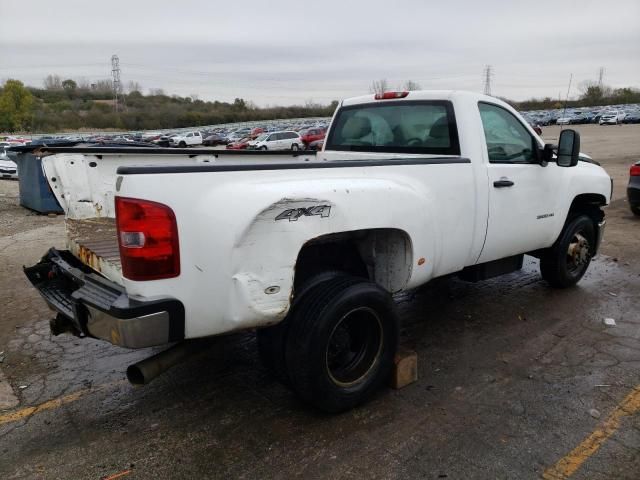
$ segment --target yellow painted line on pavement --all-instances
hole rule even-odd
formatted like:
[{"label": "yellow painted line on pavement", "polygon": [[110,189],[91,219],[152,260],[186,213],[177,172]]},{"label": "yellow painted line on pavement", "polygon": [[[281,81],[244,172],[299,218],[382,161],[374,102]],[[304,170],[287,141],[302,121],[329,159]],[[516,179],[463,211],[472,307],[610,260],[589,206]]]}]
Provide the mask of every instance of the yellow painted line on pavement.
[{"label": "yellow painted line on pavement", "polygon": [[125,383],[122,381],[105,384],[94,388],[80,390],[76,392],[57,398],[45,402],[36,406],[27,407],[3,414],[0,414],[0,425],[17,421],[24,419],[41,412],[58,408],[62,406],[76,401],[82,397],[90,393],[99,391],[118,384]]},{"label": "yellow painted line on pavement", "polygon": [[132,470],[129,469],[103,478],[102,480],[114,480],[123,477],[132,473]]},{"label": "yellow painted line on pavement", "polygon": [[599,450],[606,440],[614,434],[620,426],[621,418],[633,415],[640,411],[640,384],[633,389],[613,411],[598,427],[595,431],[588,436],[584,441],[568,454],[543,473],[542,478],[546,480],[562,480],[567,479],[573,475],[581,466],[588,459]]}]

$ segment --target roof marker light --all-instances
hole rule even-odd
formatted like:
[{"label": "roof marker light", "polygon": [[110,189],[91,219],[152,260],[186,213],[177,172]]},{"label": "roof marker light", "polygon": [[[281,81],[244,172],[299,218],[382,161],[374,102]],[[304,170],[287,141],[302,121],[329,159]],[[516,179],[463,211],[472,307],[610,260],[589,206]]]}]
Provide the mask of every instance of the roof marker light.
[{"label": "roof marker light", "polygon": [[377,93],[376,93],[374,97],[376,100],[387,99],[391,99],[404,98],[408,96],[409,92],[410,91],[387,91],[389,92]]}]

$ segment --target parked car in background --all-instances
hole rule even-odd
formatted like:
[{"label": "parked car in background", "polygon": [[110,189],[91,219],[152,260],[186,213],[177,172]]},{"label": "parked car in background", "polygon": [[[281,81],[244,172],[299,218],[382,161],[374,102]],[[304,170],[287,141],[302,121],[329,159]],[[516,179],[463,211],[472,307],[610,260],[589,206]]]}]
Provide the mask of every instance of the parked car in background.
[{"label": "parked car in background", "polygon": [[569,125],[574,117],[571,115],[564,115],[562,116],[557,118],[556,123],[558,125]]},{"label": "parked car in background", "polygon": [[264,134],[249,143],[249,148],[260,150],[298,150],[303,148],[304,144],[299,134],[294,131],[282,131],[268,134]]},{"label": "parked car in background", "polygon": [[613,111],[609,111],[603,114],[600,119],[599,122],[600,125],[605,125],[612,124],[617,125],[623,122],[625,118],[625,112],[618,110]]},{"label": "parked car in background", "polygon": [[0,178],[7,179],[17,179],[18,177],[17,167],[16,163],[9,159],[4,148],[0,147]]},{"label": "parked car in background", "polygon": [[589,112],[574,112],[574,114],[570,122],[572,124],[586,124],[590,123],[591,119],[591,116]]},{"label": "parked car in background", "polygon": [[301,138],[304,144],[307,146],[313,142],[319,140],[324,139],[326,134],[326,130],[322,128],[317,128],[313,127],[315,128],[310,128],[304,131],[300,132]]},{"label": "parked car in background", "polygon": [[250,133],[251,138],[254,139],[261,135],[261,134],[265,133],[265,129],[261,127],[256,127],[252,129]]},{"label": "parked car in background", "polygon": [[228,143],[228,139],[223,135],[219,134],[212,134],[204,139],[203,141],[203,145],[208,146],[226,145]]},{"label": "parked car in background", "polygon": [[636,216],[640,216],[640,160],[630,167],[630,177],[627,189],[627,196],[628,200],[631,210]]},{"label": "parked car in background", "polygon": [[306,149],[311,150],[318,150],[316,151],[322,150],[325,139],[323,138],[309,143],[306,147]]},{"label": "parked car in background", "polygon": [[247,136],[235,142],[229,143],[226,146],[227,149],[234,150],[240,150],[247,149],[248,145],[251,140],[251,138]]},{"label": "parked car in background", "polygon": [[622,123],[629,124],[635,124],[640,123],[640,112],[633,112],[635,113],[630,113],[626,115],[625,116]]},{"label": "parked car in background", "polygon": [[161,147],[169,147],[171,142],[172,138],[177,136],[177,134],[173,134],[169,135],[163,135],[158,139],[151,142]]},{"label": "parked car in background", "polygon": [[170,146],[184,148],[190,146],[203,145],[203,139],[200,131],[195,131],[190,132],[179,134],[170,138]]}]

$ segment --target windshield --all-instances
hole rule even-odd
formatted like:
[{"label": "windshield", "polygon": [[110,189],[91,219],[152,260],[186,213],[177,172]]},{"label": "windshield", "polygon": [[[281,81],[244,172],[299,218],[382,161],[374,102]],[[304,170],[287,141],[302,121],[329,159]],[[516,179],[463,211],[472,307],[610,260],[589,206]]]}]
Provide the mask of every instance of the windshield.
[{"label": "windshield", "polygon": [[459,155],[460,152],[453,108],[449,101],[400,101],[375,104],[366,104],[344,107],[339,111],[327,141],[326,150],[373,152]]},{"label": "windshield", "polygon": [[254,140],[257,142],[265,141],[268,136],[268,134],[263,134],[259,136]]}]

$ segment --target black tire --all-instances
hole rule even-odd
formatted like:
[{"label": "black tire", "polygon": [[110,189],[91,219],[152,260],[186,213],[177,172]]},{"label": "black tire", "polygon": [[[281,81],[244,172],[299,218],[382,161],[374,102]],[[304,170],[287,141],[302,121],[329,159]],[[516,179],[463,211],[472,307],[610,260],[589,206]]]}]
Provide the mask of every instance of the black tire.
[{"label": "black tire", "polygon": [[631,206],[630,208],[633,214],[637,216],[640,216],[640,206]]},{"label": "black tire", "polygon": [[398,320],[394,304],[390,294],[377,285],[361,278],[341,275],[319,284],[305,293],[292,311],[289,320],[290,324],[286,342],[286,361],[288,376],[292,388],[302,400],[324,411],[334,413],[348,410],[366,401],[388,381],[398,343]]},{"label": "black tire", "polygon": [[299,149],[299,148],[298,144],[294,143],[291,147],[292,151],[298,151]]},{"label": "black tire", "polygon": [[[287,372],[285,357],[285,351],[286,341],[289,330],[291,313],[283,320],[274,326],[263,328],[257,331],[257,343],[259,356],[264,367],[278,380],[286,385],[290,384]],[[335,270],[330,270],[317,274],[304,281],[302,285],[295,287],[293,301],[291,308],[291,312],[303,296],[318,285],[322,283],[333,279],[337,276],[343,275],[343,272]]]},{"label": "black tire", "polygon": [[265,151],[267,150],[267,147],[266,146],[262,146],[261,148],[260,146],[260,150]]},{"label": "black tire", "polygon": [[583,214],[569,219],[555,244],[543,253],[540,260],[540,269],[542,276],[553,288],[566,288],[576,285],[584,275],[590,263],[595,248],[596,234],[593,218]]},{"label": "black tire", "polygon": [[184,141],[180,141],[182,142],[179,142],[179,147],[182,148],[186,148],[186,143]]}]

